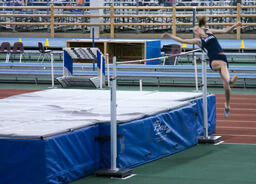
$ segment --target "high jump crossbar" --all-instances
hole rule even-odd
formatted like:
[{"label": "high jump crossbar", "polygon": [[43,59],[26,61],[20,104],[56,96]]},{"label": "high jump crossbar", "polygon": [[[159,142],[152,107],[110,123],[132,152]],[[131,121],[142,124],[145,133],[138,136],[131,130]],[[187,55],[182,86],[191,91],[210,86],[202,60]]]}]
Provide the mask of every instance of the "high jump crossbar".
[{"label": "high jump crossbar", "polygon": [[142,62],[147,62],[157,60],[162,60],[175,57],[185,55],[187,55],[191,53],[197,52],[202,50],[200,47],[199,49],[191,50],[193,51],[183,52],[181,53],[168,55],[160,57],[147,59],[136,60],[128,61],[124,61],[116,62],[116,64],[128,64]]},{"label": "high jump crossbar", "polygon": [[[116,62],[116,64],[129,64],[143,62],[147,62],[157,60],[164,60],[170,58],[176,57],[184,55],[188,55],[192,53],[194,54],[195,52],[202,51],[202,50],[200,47],[199,49],[191,50],[193,51],[184,52],[176,54],[171,54],[160,57],[147,59],[136,60],[128,61],[124,61]],[[193,59],[195,78],[196,92],[198,92],[198,81],[197,68],[196,59],[194,55]],[[140,79],[140,87],[142,90],[142,82]]]}]

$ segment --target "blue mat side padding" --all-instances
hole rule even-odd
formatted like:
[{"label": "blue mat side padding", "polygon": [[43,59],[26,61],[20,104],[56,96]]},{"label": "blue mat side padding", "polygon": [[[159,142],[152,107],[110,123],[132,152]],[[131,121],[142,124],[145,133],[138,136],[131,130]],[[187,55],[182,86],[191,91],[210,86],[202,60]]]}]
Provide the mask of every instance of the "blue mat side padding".
[{"label": "blue mat side padding", "polygon": [[[208,106],[207,110],[208,112],[208,134],[210,135],[214,133],[215,133],[216,123],[216,96],[214,95],[208,95],[207,100]],[[204,130],[203,113],[203,100],[202,98],[192,101],[197,104],[196,105],[196,106],[198,114],[196,121],[197,121],[198,129],[198,136],[203,136],[204,134]]]},{"label": "blue mat side padding", "polygon": [[45,162],[44,151],[45,145],[44,141],[40,140],[13,139],[0,139],[0,149],[1,147],[0,156],[0,183],[6,184],[11,183],[9,184],[19,183],[30,184],[45,183]]},{"label": "blue mat side padding", "polygon": [[46,166],[47,182],[54,184],[64,183],[68,183],[77,179],[91,174],[99,169],[100,154],[99,153],[99,145],[94,139],[99,136],[98,125],[96,125],[77,130],[71,133],[64,134],[51,138],[46,141],[46,146],[45,150],[46,158]]},{"label": "blue mat side padding", "polygon": [[15,139],[0,139],[0,145],[1,149],[0,154],[0,183],[8,183],[41,184],[53,184],[68,183],[77,179],[91,174],[99,169],[100,154],[99,153],[99,145],[95,140],[99,132],[98,125],[92,126],[80,129],[73,132],[63,134],[42,140],[28,140],[24,139],[19,140]]},{"label": "blue mat side padding", "polygon": [[[195,103],[187,106],[174,110],[158,114],[157,115],[129,122],[130,123],[119,124],[118,129],[118,134],[122,137],[118,138],[118,148],[117,167],[122,168],[127,168],[132,167],[146,163],[150,161],[158,159],[164,156],[172,154],[183,150],[193,145],[197,144],[197,126],[195,118]],[[101,149],[102,157],[101,168],[110,168],[110,148],[109,141],[104,141],[106,142],[102,142]],[[105,136],[109,135],[109,124],[102,124],[100,128]]]}]

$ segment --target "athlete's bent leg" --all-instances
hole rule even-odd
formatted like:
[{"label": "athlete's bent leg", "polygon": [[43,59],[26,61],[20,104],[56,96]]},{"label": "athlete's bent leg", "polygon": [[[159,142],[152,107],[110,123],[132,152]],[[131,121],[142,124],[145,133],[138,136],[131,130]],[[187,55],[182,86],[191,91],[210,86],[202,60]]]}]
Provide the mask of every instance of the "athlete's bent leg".
[{"label": "athlete's bent leg", "polygon": [[229,83],[230,80],[229,71],[226,63],[220,60],[213,60],[211,64],[213,70],[218,70],[220,74],[222,80],[223,86],[225,93],[225,107],[224,116],[227,118],[229,115],[230,103],[230,99],[231,91]]}]

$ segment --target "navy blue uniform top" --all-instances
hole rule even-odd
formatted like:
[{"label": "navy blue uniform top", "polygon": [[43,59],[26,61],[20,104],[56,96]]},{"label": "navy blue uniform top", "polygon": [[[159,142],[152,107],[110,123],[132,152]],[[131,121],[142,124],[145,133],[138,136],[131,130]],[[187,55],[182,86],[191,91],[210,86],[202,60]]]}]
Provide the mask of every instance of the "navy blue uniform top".
[{"label": "navy blue uniform top", "polygon": [[201,37],[200,40],[201,38],[202,49],[207,50],[207,54],[208,56],[210,61],[215,60],[217,56],[221,52],[223,52],[223,50],[219,43],[217,39],[213,34],[207,33],[205,33],[209,36],[205,37]]}]

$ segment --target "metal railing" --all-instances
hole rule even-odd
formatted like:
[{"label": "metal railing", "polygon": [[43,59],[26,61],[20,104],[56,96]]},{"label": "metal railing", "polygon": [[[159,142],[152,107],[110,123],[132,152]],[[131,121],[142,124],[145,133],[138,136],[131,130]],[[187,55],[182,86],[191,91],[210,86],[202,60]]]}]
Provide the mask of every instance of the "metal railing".
[{"label": "metal railing", "polygon": [[[24,32],[28,31],[30,27],[34,27],[36,26],[45,29],[50,33],[50,37],[54,37],[59,27],[63,27],[67,26],[72,27],[78,27],[89,30],[91,26],[97,26],[104,29],[109,32],[111,38],[115,38],[115,32],[124,30],[124,28],[132,30],[136,30],[145,28],[149,28],[160,31],[171,30],[174,36],[180,28],[185,28],[190,31],[192,26],[193,9],[196,8],[197,12],[196,17],[204,15],[209,18],[208,26],[213,27],[221,27],[231,25],[235,22],[240,21],[242,22],[243,27],[254,26],[256,31],[256,5],[252,6],[245,6],[238,3],[237,6],[195,6],[197,7],[179,6],[173,5],[172,7],[156,6],[147,7],[143,6],[128,6],[124,7],[116,6],[91,7],[87,6],[56,6],[52,5],[48,6],[0,6],[0,25],[4,25],[6,29],[11,29],[12,31],[16,31],[18,27],[23,27]],[[237,28],[236,35],[237,40],[241,38],[241,28]],[[127,13],[125,10],[131,10],[131,13]],[[98,12],[102,10],[102,14]]]}]

